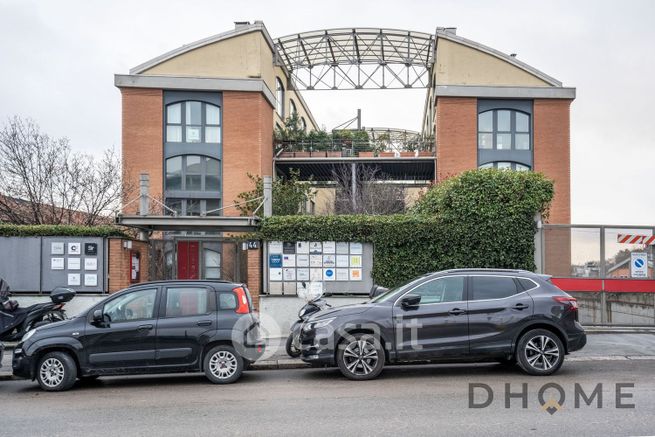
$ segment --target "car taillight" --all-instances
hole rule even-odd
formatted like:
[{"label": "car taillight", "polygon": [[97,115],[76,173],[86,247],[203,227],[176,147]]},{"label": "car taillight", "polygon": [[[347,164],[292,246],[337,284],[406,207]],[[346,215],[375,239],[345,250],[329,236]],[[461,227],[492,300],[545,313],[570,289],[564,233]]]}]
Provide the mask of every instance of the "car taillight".
[{"label": "car taillight", "polygon": [[250,311],[247,295],[245,289],[242,287],[237,287],[232,290],[237,296],[238,307],[237,305],[236,313],[241,314],[248,314]]},{"label": "car taillight", "polygon": [[568,305],[570,310],[577,310],[578,308],[578,304],[576,299],[572,297],[568,296],[556,296],[552,299],[559,303]]}]

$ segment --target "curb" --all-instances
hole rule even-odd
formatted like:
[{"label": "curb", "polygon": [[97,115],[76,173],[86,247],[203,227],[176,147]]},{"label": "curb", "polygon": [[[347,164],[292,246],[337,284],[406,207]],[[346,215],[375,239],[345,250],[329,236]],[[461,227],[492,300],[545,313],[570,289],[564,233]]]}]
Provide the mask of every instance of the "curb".
[{"label": "curb", "polygon": [[267,360],[256,362],[250,366],[250,370],[269,370],[292,369],[296,369],[307,368],[311,367],[309,364],[305,363],[300,360],[294,359],[282,359],[278,360]]}]

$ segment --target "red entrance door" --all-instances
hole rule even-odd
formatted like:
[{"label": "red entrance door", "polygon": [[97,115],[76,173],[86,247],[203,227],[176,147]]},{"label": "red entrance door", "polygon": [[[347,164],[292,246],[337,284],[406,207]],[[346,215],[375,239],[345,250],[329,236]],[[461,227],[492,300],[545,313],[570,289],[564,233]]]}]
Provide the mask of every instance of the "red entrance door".
[{"label": "red entrance door", "polygon": [[177,279],[199,279],[199,241],[177,241]]}]

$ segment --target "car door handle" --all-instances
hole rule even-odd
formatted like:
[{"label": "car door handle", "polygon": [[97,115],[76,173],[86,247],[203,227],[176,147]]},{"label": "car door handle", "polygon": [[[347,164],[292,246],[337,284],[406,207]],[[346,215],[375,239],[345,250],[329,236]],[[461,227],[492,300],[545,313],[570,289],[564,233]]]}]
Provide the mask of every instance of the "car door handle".
[{"label": "car door handle", "polygon": [[521,310],[525,309],[529,307],[530,306],[524,303],[516,303],[518,304],[514,305],[513,309]]},{"label": "car door handle", "polygon": [[212,323],[212,321],[208,320],[197,321],[197,326],[210,326]]},{"label": "car door handle", "polygon": [[465,310],[459,309],[460,308],[455,308],[449,311],[450,316],[451,315],[460,315],[465,313]]},{"label": "car door handle", "polygon": [[143,324],[145,325],[141,325],[136,328],[140,331],[151,330],[153,329],[153,325],[151,324]]}]

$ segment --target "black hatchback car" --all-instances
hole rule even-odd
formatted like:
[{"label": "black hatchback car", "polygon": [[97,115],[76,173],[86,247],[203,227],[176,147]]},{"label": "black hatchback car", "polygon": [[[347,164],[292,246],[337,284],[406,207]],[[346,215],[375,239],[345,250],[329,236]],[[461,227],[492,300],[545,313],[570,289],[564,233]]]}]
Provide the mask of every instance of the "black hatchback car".
[{"label": "black hatchback car", "polygon": [[163,281],[138,284],[110,296],[75,318],[39,327],[26,333],[14,350],[12,366],[14,375],[37,380],[45,391],[58,391],[70,389],[77,379],[86,380],[108,375],[143,374],[202,371],[212,383],[230,383],[239,379],[245,367],[262,355],[264,346],[260,336],[258,319],[254,313],[249,292],[244,284],[219,281]]},{"label": "black hatchback car", "polygon": [[561,367],[565,354],[581,349],[586,343],[586,335],[578,320],[578,308],[576,300],[552,284],[547,276],[519,270],[461,269],[427,274],[389,291],[363,304],[346,306],[320,312],[304,323],[301,334],[302,360],[315,365],[337,365],[345,377],[355,380],[365,380],[377,377],[386,363],[421,361],[442,362],[499,361],[509,364],[517,363],[527,373],[533,375],[550,375]]}]

